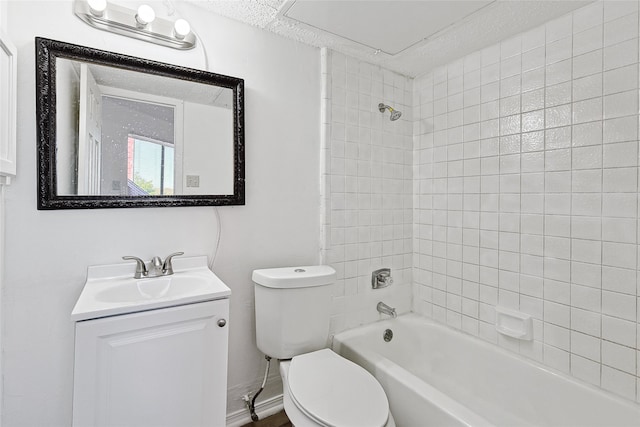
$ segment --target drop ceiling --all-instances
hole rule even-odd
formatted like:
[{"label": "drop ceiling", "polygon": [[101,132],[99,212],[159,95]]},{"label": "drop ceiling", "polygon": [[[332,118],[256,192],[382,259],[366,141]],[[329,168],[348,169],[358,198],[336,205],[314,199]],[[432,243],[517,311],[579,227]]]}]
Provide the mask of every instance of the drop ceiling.
[{"label": "drop ceiling", "polygon": [[423,74],[436,67],[559,17],[590,2],[570,0],[517,1],[513,0],[422,0],[418,1],[390,0],[236,0],[229,1],[210,0],[185,0],[202,8],[313,46],[329,48],[384,67],[411,77]]}]

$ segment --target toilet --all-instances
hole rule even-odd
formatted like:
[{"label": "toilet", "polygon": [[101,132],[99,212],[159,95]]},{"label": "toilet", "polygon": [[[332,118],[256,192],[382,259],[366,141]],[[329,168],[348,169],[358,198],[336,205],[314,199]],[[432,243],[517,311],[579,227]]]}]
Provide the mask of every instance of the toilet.
[{"label": "toilet", "polygon": [[256,336],[258,348],[266,355],[280,360],[280,372],[282,377],[284,409],[292,424],[297,427],[395,427],[386,395],[382,387],[372,375],[360,366],[342,357],[326,347],[328,337],[332,288],[336,278],[336,271],[328,266],[306,266],[255,270],[252,277],[255,287]]}]

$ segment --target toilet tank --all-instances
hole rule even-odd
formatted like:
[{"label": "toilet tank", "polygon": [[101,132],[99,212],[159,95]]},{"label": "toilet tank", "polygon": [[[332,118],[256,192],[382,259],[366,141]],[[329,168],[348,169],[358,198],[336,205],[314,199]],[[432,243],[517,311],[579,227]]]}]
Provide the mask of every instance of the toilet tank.
[{"label": "toilet tank", "polygon": [[329,266],[305,266],[254,270],[252,277],[255,293],[256,337],[258,349],[265,354],[276,359],[289,359],[297,355],[317,350],[326,347],[329,329],[331,297],[336,275],[335,270]]}]

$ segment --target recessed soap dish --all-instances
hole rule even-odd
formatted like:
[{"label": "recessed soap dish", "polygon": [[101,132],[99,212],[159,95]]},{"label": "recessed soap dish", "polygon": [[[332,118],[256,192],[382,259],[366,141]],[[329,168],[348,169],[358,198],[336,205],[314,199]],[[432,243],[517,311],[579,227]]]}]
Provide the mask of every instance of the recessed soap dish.
[{"label": "recessed soap dish", "polygon": [[532,325],[532,319],[530,315],[517,311],[501,307],[496,307],[496,330],[501,334],[522,340],[533,340]]}]

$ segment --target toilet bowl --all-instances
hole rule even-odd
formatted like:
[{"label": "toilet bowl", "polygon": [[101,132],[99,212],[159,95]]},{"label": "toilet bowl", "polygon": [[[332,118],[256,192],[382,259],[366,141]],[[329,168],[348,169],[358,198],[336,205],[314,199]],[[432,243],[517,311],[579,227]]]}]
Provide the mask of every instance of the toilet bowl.
[{"label": "toilet bowl", "polygon": [[292,359],[280,362],[280,369],[283,385],[283,396],[285,412],[295,427],[396,427],[389,410],[388,400],[381,386],[372,375],[361,367],[328,349],[323,349],[297,356]]}]

